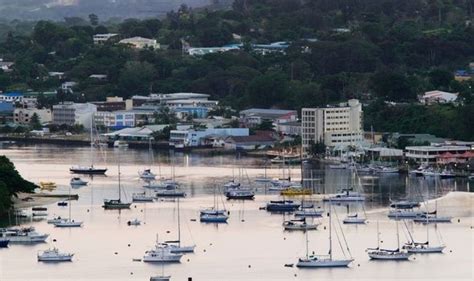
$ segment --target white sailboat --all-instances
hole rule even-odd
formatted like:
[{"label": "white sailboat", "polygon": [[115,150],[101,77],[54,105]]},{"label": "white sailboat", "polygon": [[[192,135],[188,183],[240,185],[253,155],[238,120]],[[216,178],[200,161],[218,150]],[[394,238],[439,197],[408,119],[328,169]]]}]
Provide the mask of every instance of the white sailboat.
[{"label": "white sailboat", "polygon": [[412,253],[409,253],[405,250],[400,250],[399,234],[398,225],[398,221],[396,221],[397,231],[397,244],[398,246],[396,250],[384,249],[380,248],[380,239],[379,224],[377,220],[377,248],[369,248],[368,247],[367,252],[370,258],[374,260],[408,260],[411,254]]},{"label": "white sailboat", "polygon": [[71,198],[71,186],[69,186],[69,205],[68,203],[69,209],[69,215],[67,219],[63,219],[53,223],[55,227],[65,228],[76,227],[80,227],[84,224],[83,223],[82,221],[76,221],[71,218],[71,208],[72,203]]},{"label": "white sailboat", "polygon": [[144,170],[141,172],[139,172],[140,178],[144,180],[153,180],[157,177],[156,176],[151,170],[151,167],[154,161],[154,159],[152,147],[152,141],[155,138],[151,137],[149,139],[149,151],[148,155],[149,161],[149,168]]},{"label": "white sailboat", "polygon": [[403,246],[403,249],[407,250],[409,254],[410,253],[421,253],[419,254],[428,253],[442,253],[445,247],[443,244],[436,246],[431,245],[430,242],[429,229],[429,225],[427,222],[426,227],[426,242],[417,242],[413,239],[412,235],[408,229],[408,226],[407,228],[411,241]]},{"label": "white sailboat", "polygon": [[[299,259],[297,263],[297,267],[306,268],[320,268],[341,267],[347,267],[353,260],[351,256],[348,260],[347,258],[341,259],[336,259],[333,257],[332,238],[332,217],[331,210],[332,206],[329,206],[330,209],[329,214],[329,255],[309,255],[308,246],[308,232],[306,232],[306,257]],[[346,242],[347,251],[349,251],[349,249]]]},{"label": "white sailboat", "polygon": [[193,245],[185,246],[181,244],[181,231],[180,210],[179,197],[177,200],[177,210],[178,208],[177,215],[177,219],[178,239],[173,241],[165,241],[165,243],[169,245],[171,248],[171,252],[174,253],[193,253],[196,246],[197,245]]}]

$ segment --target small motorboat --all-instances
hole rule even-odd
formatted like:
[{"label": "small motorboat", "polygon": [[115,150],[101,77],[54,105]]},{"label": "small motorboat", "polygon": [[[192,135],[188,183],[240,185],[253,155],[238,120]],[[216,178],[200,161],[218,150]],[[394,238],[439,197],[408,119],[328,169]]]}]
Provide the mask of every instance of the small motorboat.
[{"label": "small motorboat", "polygon": [[141,225],[141,221],[135,218],[136,219],[131,220],[127,222],[127,225],[132,226],[137,226]]},{"label": "small motorboat", "polygon": [[48,220],[47,221],[48,224],[55,224],[66,220],[68,219],[62,218],[59,216]]},{"label": "small motorboat", "polygon": [[145,252],[143,259],[144,262],[180,262],[180,258],[184,255],[180,253],[172,253],[171,251],[171,247],[169,247],[169,245],[161,243],[161,244],[157,242],[154,249]]},{"label": "small motorboat", "polygon": [[135,202],[152,202],[154,201],[154,197],[152,196],[146,195],[146,193],[144,192],[140,193],[136,193],[132,194],[132,201]]},{"label": "small motorboat", "polygon": [[73,177],[72,179],[71,177],[70,184],[72,186],[84,186],[88,184],[88,182],[83,180],[79,177]]},{"label": "small motorboat", "polygon": [[43,252],[38,253],[37,257],[38,261],[45,262],[59,262],[72,261],[74,254],[70,253],[62,253],[56,248],[51,248],[53,249],[48,249],[43,251]]},{"label": "small motorboat", "polygon": [[226,223],[228,219],[228,215],[227,214],[218,212],[213,214],[211,213],[201,214],[200,217],[200,222],[209,223]]},{"label": "small motorboat", "polygon": [[283,224],[284,229],[287,230],[300,230],[304,231],[313,230],[317,230],[317,228],[319,224],[313,223],[307,223],[305,218],[301,218],[303,219],[297,219],[286,221]]},{"label": "small motorboat", "polygon": [[274,201],[270,201],[266,206],[266,210],[270,212],[292,212],[296,210],[300,207],[300,204],[294,202],[290,200],[276,200]]},{"label": "small motorboat", "polygon": [[227,199],[241,200],[253,200],[255,196],[255,192],[250,189],[238,188],[239,189],[234,189],[227,192],[226,191],[225,197],[226,195]]},{"label": "small motorboat", "polygon": [[307,188],[294,187],[290,187],[285,189],[280,192],[280,195],[285,196],[291,196],[308,195],[312,195],[312,190]]},{"label": "small motorboat", "polygon": [[156,176],[152,171],[151,173],[151,169],[146,169],[140,173],[139,174],[141,179],[148,180],[153,180],[157,177]]},{"label": "small motorboat", "polygon": [[303,208],[305,209],[299,210],[294,213],[295,217],[321,217],[324,212],[325,211],[321,209],[317,209],[311,208],[313,209],[309,209]]},{"label": "small motorboat", "polygon": [[352,215],[347,215],[347,216],[343,221],[344,224],[365,224],[366,220],[365,218],[361,217],[358,216],[358,214],[354,214]]},{"label": "small motorboat", "polygon": [[63,228],[80,227],[81,227],[83,223],[82,221],[78,221],[67,219],[63,220],[62,220],[55,223],[54,224],[55,227]]},{"label": "small motorboat", "polygon": [[57,205],[60,206],[65,207],[63,206],[68,206],[68,202],[64,201],[60,201],[62,202],[58,202]]}]

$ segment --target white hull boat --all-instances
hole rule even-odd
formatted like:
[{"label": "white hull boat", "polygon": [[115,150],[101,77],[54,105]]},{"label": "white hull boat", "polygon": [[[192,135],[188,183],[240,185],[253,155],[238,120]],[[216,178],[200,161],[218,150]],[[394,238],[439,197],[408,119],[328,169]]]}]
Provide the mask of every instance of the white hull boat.
[{"label": "white hull boat", "polygon": [[137,219],[133,219],[135,220],[128,221],[127,224],[127,225],[132,226],[137,226],[141,225],[141,221]]},{"label": "white hull boat", "polygon": [[171,280],[171,276],[168,276],[163,275],[159,276],[154,276],[150,277],[150,281],[167,281]]},{"label": "white hull boat", "polygon": [[68,262],[72,261],[74,254],[68,253],[62,253],[56,248],[52,248],[54,249],[49,249],[42,252],[37,255],[37,257],[38,261],[45,262]]},{"label": "white hull boat", "polygon": [[416,218],[422,215],[423,213],[422,211],[406,210],[402,210],[399,209],[395,210],[390,210],[388,216],[390,218],[401,219],[405,219]]},{"label": "white hull boat", "polygon": [[70,180],[70,185],[74,187],[83,186],[87,185],[88,183],[89,182],[85,181],[78,177],[75,177]]},{"label": "white hull boat", "polygon": [[321,217],[324,212],[324,210],[320,210],[302,209],[304,210],[299,210],[294,213],[295,217]]},{"label": "white hull boat", "polygon": [[429,244],[421,244],[415,245],[411,244],[404,247],[404,249],[406,249],[408,253],[413,253],[413,254],[417,253],[421,254],[426,253],[442,253],[445,248],[445,246],[429,246]]},{"label": "white hull boat", "polygon": [[49,234],[41,234],[37,232],[31,227],[32,228],[20,229],[0,229],[0,238],[6,239],[10,241],[10,243],[36,243],[45,242],[46,240],[49,236]]},{"label": "white hull boat", "polygon": [[153,172],[152,173],[150,169],[145,169],[143,172],[139,173],[141,179],[148,180],[153,180],[157,177],[156,176]]},{"label": "white hull boat", "polygon": [[68,220],[67,219],[59,217],[55,217],[52,219],[47,220],[47,223],[50,224],[55,224],[61,222]]},{"label": "white hull boat", "polygon": [[368,252],[369,257],[374,260],[408,260],[411,255],[411,253],[406,252],[402,251],[398,251],[386,250],[381,249],[379,250],[373,250]]},{"label": "white hull boat", "polygon": [[76,227],[81,227],[83,223],[84,222],[79,221],[69,220],[65,220],[55,223],[54,224],[55,227],[65,228]]},{"label": "white hull boat", "polygon": [[366,219],[358,216],[357,214],[353,215],[348,215],[343,221],[344,224],[364,224],[366,223]]},{"label": "white hull boat", "polygon": [[304,221],[296,220],[292,220],[290,221],[285,221],[283,224],[283,226],[285,230],[291,230],[289,231],[296,230],[306,231],[311,230],[317,230],[317,228],[319,224],[309,223],[303,220]]},{"label": "white hull boat", "polygon": [[154,197],[146,195],[146,193],[144,192],[142,193],[136,193],[132,194],[132,201],[135,202],[152,202],[154,201]]},{"label": "white hull boat", "polygon": [[423,216],[419,216],[415,218],[414,217],[413,221],[419,223],[451,223],[452,217],[439,217],[435,216],[431,217],[431,216],[427,218]]},{"label": "white hull boat", "polygon": [[143,256],[143,261],[146,262],[180,262],[181,256],[182,258],[183,254],[176,253],[172,253],[170,248],[166,245],[161,244],[157,246],[154,249],[146,252],[144,258]]},{"label": "white hull boat", "polygon": [[339,267],[346,267],[354,260],[352,259],[342,259],[340,260],[332,259],[328,256],[310,256],[306,259],[307,258],[300,258],[296,266],[302,268],[318,268]]}]

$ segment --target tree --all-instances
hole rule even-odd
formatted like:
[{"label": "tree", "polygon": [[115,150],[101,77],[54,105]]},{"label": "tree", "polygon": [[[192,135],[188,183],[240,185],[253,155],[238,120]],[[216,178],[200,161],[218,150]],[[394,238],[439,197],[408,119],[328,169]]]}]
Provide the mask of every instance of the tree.
[{"label": "tree", "polygon": [[97,26],[99,23],[99,17],[95,14],[91,13],[93,14],[90,14],[88,15],[89,21],[92,26]]},{"label": "tree", "polygon": [[149,94],[151,87],[151,82],[155,79],[156,73],[155,69],[153,65],[147,62],[129,61],[124,66],[120,73],[118,86],[121,93],[121,96],[127,98],[135,94]]},{"label": "tree", "polygon": [[42,129],[42,125],[39,117],[37,113],[35,113],[31,116],[30,123],[30,127],[34,130],[38,130]]},{"label": "tree", "polygon": [[325,153],[326,151],[326,147],[323,140],[318,140],[317,142],[311,141],[310,144],[309,153],[314,156],[321,155]]}]

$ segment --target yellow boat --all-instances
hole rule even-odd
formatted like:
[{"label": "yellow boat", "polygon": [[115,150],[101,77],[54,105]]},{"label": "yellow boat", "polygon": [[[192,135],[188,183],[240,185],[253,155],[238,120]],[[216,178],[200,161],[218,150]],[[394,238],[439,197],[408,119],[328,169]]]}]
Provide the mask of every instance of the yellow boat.
[{"label": "yellow boat", "polygon": [[303,188],[291,188],[291,187],[284,190],[282,190],[280,194],[284,196],[290,196],[307,195],[312,195],[313,193],[311,189]]},{"label": "yellow boat", "polygon": [[44,189],[55,188],[57,187],[56,183],[52,182],[40,182],[40,187]]}]

